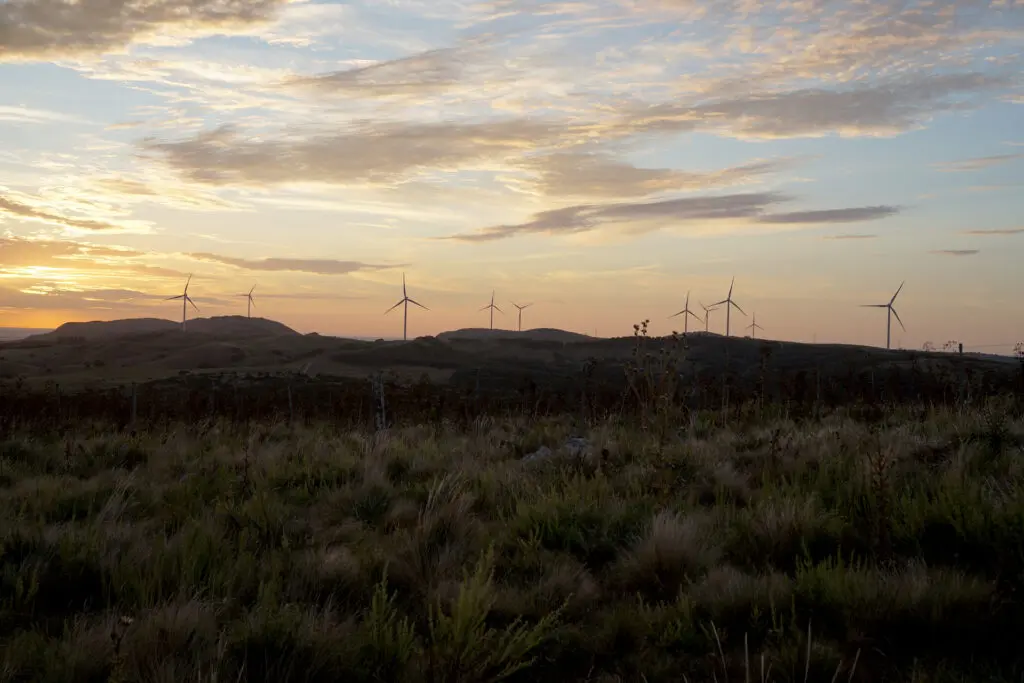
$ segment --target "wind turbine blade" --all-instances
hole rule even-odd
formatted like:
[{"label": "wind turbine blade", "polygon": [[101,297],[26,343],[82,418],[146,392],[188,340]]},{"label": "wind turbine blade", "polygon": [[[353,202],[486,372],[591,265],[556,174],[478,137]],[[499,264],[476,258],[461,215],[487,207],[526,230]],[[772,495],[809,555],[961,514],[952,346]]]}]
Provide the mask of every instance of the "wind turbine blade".
[{"label": "wind turbine blade", "polygon": [[681,315],[687,311],[681,311],[677,313],[669,316],[669,319],[677,317],[680,315]]},{"label": "wind turbine blade", "polygon": [[255,301],[253,297],[250,296],[249,298],[249,302],[252,306],[254,309],[256,306]]},{"label": "wind turbine blade", "polygon": [[498,312],[503,314],[503,311],[498,306],[494,305],[493,308],[498,311]]},{"label": "wind turbine blade", "polygon": [[874,304],[870,305],[860,305],[860,307],[872,307],[883,308],[887,308],[890,306],[887,304]]},{"label": "wind turbine blade", "polygon": [[249,296],[251,296],[253,291],[254,291],[256,285],[255,285],[250,289]]},{"label": "wind turbine blade", "polygon": [[400,306],[405,302],[405,298],[401,300],[393,306],[385,311],[385,315],[389,313]]},{"label": "wind turbine blade", "polygon": [[430,310],[430,309],[414,300],[410,299],[408,299],[409,303],[411,303],[425,310]]},{"label": "wind turbine blade", "polygon": [[406,284],[406,276],[404,272],[403,273],[403,297],[407,297]]},{"label": "wind turbine blade", "polygon": [[200,310],[196,305],[191,299],[190,297],[186,297],[186,301],[198,312]]},{"label": "wind turbine blade", "polygon": [[483,311],[487,310],[491,308],[491,305],[489,304],[479,309],[479,311]]},{"label": "wind turbine blade", "polygon": [[729,303],[729,299],[728,299],[715,303],[710,306],[715,307],[725,304]]},{"label": "wind turbine blade", "polygon": [[738,304],[734,302],[730,302],[730,304],[736,308],[738,310],[745,316],[748,315],[743,310]]},{"label": "wind turbine blade", "polygon": [[695,318],[697,320],[702,320],[701,318],[691,311],[687,310],[686,313],[691,316]]},{"label": "wind turbine blade", "polygon": [[897,291],[893,296],[889,303],[891,305],[892,305],[900,292],[905,283],[905,281],[901,283],[901,284]]},{"label": "wind turbine blade", "polygon": [[169,297],[163,300],[167,301],[174,300],[183,298],[184,295],[179,295],[175,296]]},{"label": "wind turbine blade", "polygon": [[731,300],[731,295],[733,291],[735,280],[735,275],[732,279],[730,286],[729,293],[729,297]]},{"label": "wind turbine blade", "polygon": [[898,314],[894,308],[890,306],[889,308],[900,324],[904,331],[906,331],[906,329],[900,318]]}]

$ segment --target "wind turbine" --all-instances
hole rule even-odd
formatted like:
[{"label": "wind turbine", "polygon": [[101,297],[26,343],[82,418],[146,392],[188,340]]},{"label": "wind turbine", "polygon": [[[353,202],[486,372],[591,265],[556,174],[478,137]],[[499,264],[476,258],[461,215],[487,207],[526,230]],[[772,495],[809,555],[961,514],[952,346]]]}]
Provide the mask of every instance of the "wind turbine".
[{"label": "wind turbine", "polygon": [[724,300],[712,305],[717,306],[724,304],[726,305],[727,315],[726,337],[730,336],[731,310],[734,306],[738,310],[745,316],[746,315],[742,308],[731,299],[735,280],[734,276],[730,286],[728,297]]},{"label": "wind turbine", "polygon": [[490,309],[490,329],[493,330],[493,314],[495,310],[503,314],[502,310],[494,304],[494,292],[492,289],[492,296],[490,304],[481,308],[480,311],[482,311]]},{"label": "wind turbine", "polygon": [[411,303],[425,310],[429,310],[427,307],[410,298],[407,294],[405,274],[403,272],[403,298],[385,312],[385,315],[389,313],[396,308],[404,304],[403,340],[403,342],[407,340],[408,306]]},{"label": "wind turbine", "polygon": [[754,312],[752,318],[752,324],[745,328],[751,330],[751,337],[756,340],[756,331],[759,329],[763,331],[765,329],[756,323],[756,312]]},{"label": "wind turbine", "polygon": [[701,307],[705,310],[705,320],[704,318],[705,326],[705,332],[707,333],[709,330],[709,325],[710,313],[716,310],[718,310],[717,306],[705,306],[700,302]]},{"label": "wind turbine", "polygon": [[244,294],[239,294],[235,296],[242,297],[246,297],[248,306],[247,307],[247,317],[251,319],[251,310],[254,305],[254,299],[252,294],[255,288],[255,284],[248,293]]},{"label": "wind turbine", "polygon": [[907,330],[898,315],[893,305],[895,300],[902,289],[906,281],[903,281],[889,302],[885,304],[879,304],[863,305],[860,307],[871,307],[884,308],[888,309],[887,320],[887,349],[891,349],[891,322],[893,314],[905,332]]},{"label": "wind turbine", "polygon": [[183,294],[178,296],[168,297],[166,301],[181,299],[183,302],[182,330],[186,330],[187,310],[187,305],[191,304],[198,313],[199,309],[188,294],[188,288],[192,277],[191,273],[186,283]]},{"label": "wind turbine", "polygon": [[521,306],[512,301],[514,307],[518,308],[518,331],[521,332],[522,330],[522,312],[533,305],[533,303],[526,304]]},{"label": "wind turbine", "polygon": [[688,333],[688,319],[691,315],[698,321],[702,320],[689,309],[689,304],[690,292],[688,291],[686,296],[685,305],[683,310],[669,317],[672,318],[683,315],[684,319],[684,335]]}]

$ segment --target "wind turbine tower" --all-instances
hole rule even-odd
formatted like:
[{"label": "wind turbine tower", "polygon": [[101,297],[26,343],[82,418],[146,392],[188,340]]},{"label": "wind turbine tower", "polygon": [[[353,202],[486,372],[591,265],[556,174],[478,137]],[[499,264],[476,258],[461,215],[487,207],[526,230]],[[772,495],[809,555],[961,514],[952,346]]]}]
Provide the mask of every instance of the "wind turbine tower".
[{"label": "wind turbine tower", "polygon": [[408,297],[407,292],[405,275],[403,272],[403,297],[393,306],[386,311],[385,314],[386,315],[399,306],[404,305],[403,336],[403,341],[407,341],[408,307],[410,303],[425,310],[429,310],[427,307]]},{"label": "wind turbine tower", "polygon": [[235,295],[241,297],[247,297],[247,317],[251,319],[251,311],[254,304],[253,292],[255,288],[255,284],[248,293]]},{"label": "wind turbine tower", "polygon": [[894,315],[905,332],[906,329],[894,307],[894,302],[906,282],[903,281],[889,302],[885,304],[879,304],[863,305],[860,307],[871,307],[888,309],[887,316],[887,339],[886,348],[891,349],[891,320]]},{"label": "wind turbine tower", "polygon": [[751,330],[751,337],[756,340],[756,331],[765,329],[756,323],[756,312],[754,312],[752,318],[752,324],[747,326],[746,330],[747,329]]},{"label": "wind turbine tower", "polygon": [[493,330],[493,315],[495,310],[503,314],[500,308],[495,305],[494,300],[494,292],[492,289],[492,295],[490,304],[481,308],[479,311],[490,310],[490,330]]},{"label": "wind turbine tower", "polygon": [[709,325],[710,313],[716,310],[718,310],[717,306],[705,306],[700,302],[701,307],[705,310],[705,316],[704,320],[705,324],[705,333],[709,332]]},{"label": "wind turbine tower", "polygon": [[701,321],[699,317],[689,309],[689,304],[690,292],[688,291],[686,296],[685,305],[683,310],[669,317],[672,318],[682,315],[684,318],[684,335],[688,333],[688,320],[690,316],[694,317],[696,320]]},{"label": "wind turbine tower", "polygon": [[725,305],[727,313],[727,318],[726,337],[730,336],[731,314],[731,309],[734,307],[746,317],[745,313],[739,305],[732,300],[732,296],[735,279],[733,276],[728,295],[726,299],[716,303],[714,306]]},{"label": "wind turbine tower", "polygon": [[183,303],[182,326],[183,332],[186,328],[187,314],[187,306],[192,305],[198,313],[199,309],[188,294],[188,290],[192,275],[190,274],[186,283],[183,294],[167,298],[166,301],[176,300],[181,299]]},{"label": "wind turbine tower", "polygon": [[522,312],[533,305],[533,303],[526,304],[521,306],[512,301],[514,307],[518,308],[518,331],[521,332],[522,330]]}]

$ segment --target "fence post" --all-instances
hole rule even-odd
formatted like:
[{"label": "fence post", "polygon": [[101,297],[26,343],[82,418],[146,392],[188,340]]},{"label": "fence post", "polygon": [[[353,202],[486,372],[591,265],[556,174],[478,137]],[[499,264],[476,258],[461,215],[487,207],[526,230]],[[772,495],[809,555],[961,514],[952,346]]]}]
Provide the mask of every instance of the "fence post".
[{"label": "fence post", "polygon": [[376,404],[375,427],[377,432],[382,432],[387,428],[386,401],[384,391],[383,371],[371,377],[371,385]]},{"label": "fence post", "polygon": [[131,406],[130,425],[134,428],[137,418],[137,390],[136,383],[132,381],[131,388]]}]

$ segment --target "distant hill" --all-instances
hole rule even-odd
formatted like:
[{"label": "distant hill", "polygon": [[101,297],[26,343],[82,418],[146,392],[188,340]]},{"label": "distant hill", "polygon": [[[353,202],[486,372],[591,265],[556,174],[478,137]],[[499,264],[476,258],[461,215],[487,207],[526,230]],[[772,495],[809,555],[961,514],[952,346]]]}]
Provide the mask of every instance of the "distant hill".
[{"label": "distant hill", "polygon": [[49,328],[10,328],[0,327],[0,342],[7,341],[13,341],[23,339],[30,336],[42,334],[51,331]]},{"label": "distant hill", "polygon": [[[143,335],[162,332],[169,333],[180,332],[180,323],[164,319],[146,318],[121,320],[65,323],[52,332],[30,337],[32,341],[42,341],[66,339],[79,339],[88,341],[105,340],[119,337]],[[261,318],[249,318],[241,316],[222,316],[209,318],[199,318],[188,321],[186,329],[188,333],[224,337],[240,337],[299,336],[298,332],[278,322]]]},{"label": "distant hill", "polygon": [[64,323],[51,332],[30,337],[34,341],[38,341],[70,338],[92,340],[173,330],[181,326],[169,320],[152,318],[140,318],[109,321],[77,322]]},{"label": "distant hill", "polygon": [[595,338],[587,335],[551,328],[540,328],[522,331],[506,330],[492,330],[484,328],[466,328],[438,334],[437,339],[443,341],[488,340],[524,340],[554,342],[579,342],[595,340]]}]

